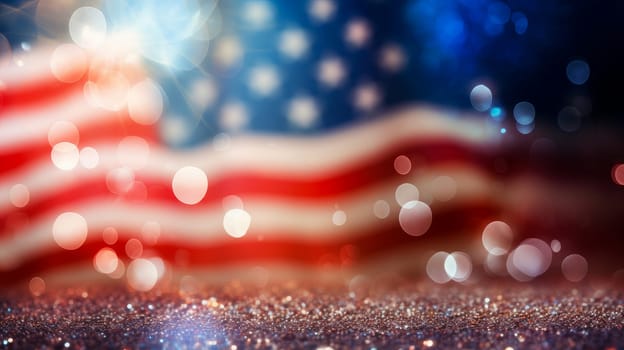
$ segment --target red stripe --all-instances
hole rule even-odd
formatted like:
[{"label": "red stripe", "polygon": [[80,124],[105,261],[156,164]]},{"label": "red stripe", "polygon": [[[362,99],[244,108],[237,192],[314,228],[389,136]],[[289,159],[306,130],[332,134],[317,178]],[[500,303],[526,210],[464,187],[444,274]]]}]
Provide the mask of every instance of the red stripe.
[{"label": "red stripe", "polygon": [[[195,242],[159,243],[153,246],[144,247],[175,267],[223,267],[240,263],[256,263],[260,265],[267,263],[282,262],[312,266],[317,266],[328,263],[341,264],[340,251],[346,245],[352,245],[356,253],[354,263],[366,261],[393,250],[414,246],[422,246],[425,241],[429,244],[446,240],[460,232],[478,232],[488,222],[499,215],[499,209],[488,203],[482,202],[454,208],[441,208],[435,212],[432,226],[424,237],[415,237],[405,234],[398,225],[394,224],[376,228],[371,231],[349,239],[337,237],[334,241],[316,242],[306,242],[298,241],[296,232],[291,232],[281,237],[294,237],[290,239],[268,240],[257,240],[264,235],[260,232],[250,232],[241,239],[230,238],[223,234],[227,239],[217,245],[199,245]],[[90,240],[77,250],[69,252],[59,248],[42,254],[27,261],[18,268],[0,273],[0,280],[16,282],[59,268],[92,261],[94,255],[106,245],[98,240]],[[126,240],[120,240],[112,247],[120,257],[125,256],[124,249]],[[185,263],[176,261],[176,255],[184,251]],[[120,237],[137,237],[137,232],[120,233]],[[89,236],[97,237],[100,233]]]},{"label": "red stripe", "polygon": [[[394,171],[393,162],[397,154],[417,154],[420,159],[425,159],[428,165],[439,165],[449,161],[455,163],[461,160],[485,163],[485,159],[479,159],[478,150],[470,151],[467,146],[448,141],[423,144],[417,143],[409,147],[404,147],[351,167],[339,173],[331,173],[321,178],[313,179],[298,179],[291,177],[281,177],[270,176],[260,173],[236,173],[222,174],[220,178],[210,179],[209,189],[202,201],[193,207],[204,207],[219,202],[223,197],[234,194],[246,198],[257,196],[265,196],[316,203],[325,201],[329,198],[345,194],[383,182],[402,178]],[[18,208],[0,214],[0,227],[6,227],[12,213],[20,212],[26,215],[32,220],[41,214],[52,210],[56,207],[66,206],[89,199],[113,199],[118,197],[110,192],[106,185],[106,177],[102,176],[91,180],[83,180],[61,191],[52,193],[44,197],[31,198],[31,202],[25,208]],[[162,202],[188,209],[189,207],[179,202],[174,196],[170,182],[164,182],[152,179],[146,174],[135,179],[143,182],[147,189],[147,200]],[[132,201],[133,197],[131,192],[127,198]]]}]

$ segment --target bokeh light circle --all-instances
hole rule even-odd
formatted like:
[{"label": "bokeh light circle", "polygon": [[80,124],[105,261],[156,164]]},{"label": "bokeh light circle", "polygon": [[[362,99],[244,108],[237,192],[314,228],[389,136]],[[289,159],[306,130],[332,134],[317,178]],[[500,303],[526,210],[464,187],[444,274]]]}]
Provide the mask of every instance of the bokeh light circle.
[{"label": "bokeh light circle", "polygon": [[441,284],[449,282],[451,278],[447,272],[445,267],[446,261],[450,254],[444,251],[440,251],[433,254],[429,259],[426,265],[426,272],[428,276],[432,281],[436,283]]},{"label": "bokeh light circle", "polygon": [[490,223],[483,229],[482,240],[483,245],[488,252],[493,255],[502,255],[507,253],[511,246],[513,238],[513,233],[509,225],[501,221],[495,221]]},{"label": "bokeh light circle", "polygon": [[486,86],[482,84],[479,84],[472,89],[470,95],[470,100],[472,105],[474,109],[480,112],[484,112],[491,108],[493,99],[491,90]]},{"label": "bokeh light circle", "polygon": [[524,101],[516,104],[513,110],[513,114],[515,119],[518,124],[523,125],[528,125],[532,124],[535,118],[535,109],[533,105],[529,102]]},{"label": "bokeh light circle", "polygon": [[193,205],[199,203],[204,197],[207,191],[208,185],[208,180],[206,174],[199,168],[191,166],[187,166],[178,170],[175,174],[172,180],[172,187],[175,197],[181,202],[188,205]]},{"label": "bokeh light circle", "polygon": [[140,258],[132,261],[127,268],[127,277],[128,285],[133,289],[139,291],[149,291],[155,286],[158,281],[158,270],[153,262],[147,259]]},{"label": "bokeh light circle", "polygon": [[77,147],[72,143],[68,142],[60,142],[55,145],[52,149],[51,154],[51,158],[52,162],[58,169],[65,170],[71,170],[75,168],[79,161],[79,151]]},{"label": "bokeh light circle", "polygon": [[87,6],[76,9],[73,13],[69,21],[69,32],[72,39],[77,45],[83,48],[95,48],[101,45],[104,41],[106,37],[107,27],[107,23],[103,13],[97,8]]},{"label": "bokeh light circle", "polygon": [[432,221],[432,211],[428,205],[419,201],[410,201],[403,205],[399,214],[399,222],[402,229],[408,234],[412,236],[420,236],[426,233],[431,225]]},{"label": "bokeh light circle", "polygon": [[155,82],[150,79],[146,79],[136,84],[129,90],[127,102],[128,106],[128,112],[131,119],[137,123],[143,125],[152,125],[160,119],[163,111],[163,96],[160,87]]},{"label": "bokeh light circle", "polygon": [[230,236],[236,238],[240,238],[246,235],[251,223],[251,217],[249,213],[242,209],[234,208],[236,209],[231,209],[226,212],[223,219],[223,226],[226,233]]},{"label": "bokeh light circle", "polygon": [[118,267],[119,260],[117,255],[113,249],[109,248],[102,248],[96,254],[93,261],[95,269],[99,272],[105,274],[109,274],[114,272]]},{"label": "bokeh light circle", "polygon": [[561,264],[562,273],[567,280],[573,282],[578,282],[584,279],[587,274],[588,270],[588,264],[586,259],[582,256],[578,254],[572,254],[564,258]]},{"label": "bokeh light circle", "polygon": [[581,85],[587,82],[589,78],[590,74],[590,68],[587,62],[583,60],[573,60],[569,62],[566,68],[566,73],[569,81],[576,85]]},{"label": "bokeh light circle", "polygon": [[72,44],[60,44],[53,52],[50,61],[50,65],[51,71],[55,78],[64,83],[72,83],[81,79],[86,74],[88,63],[88,58],[82,48]]},{"label": "bokeh light circle", "polygon": [[82,246],[87,237],[88,231],[87,223],[83,216],[74,212],[66,212],[59,215],[54,222],[52,229],[53,238],[59,247],[68,250],[75,250]]}]

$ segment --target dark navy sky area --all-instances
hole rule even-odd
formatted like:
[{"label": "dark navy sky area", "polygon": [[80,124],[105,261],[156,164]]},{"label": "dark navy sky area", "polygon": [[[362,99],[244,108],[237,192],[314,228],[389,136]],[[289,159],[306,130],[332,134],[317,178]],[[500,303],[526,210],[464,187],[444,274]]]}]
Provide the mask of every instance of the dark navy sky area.
[{"label": "dark navy sky area", "polygon": [[[311,95],[321,106],[321,121],[312,132],[333,127],[368,116],[353,108],[351,94],[361,83],[375,83],[384,96],[376,111],[414,101],[474,111],[469,97],[472,87],[484,83],[493,93],[493,107],[499,107],[510,119],[514,105],[527,100],[536,108],[536,124],[547,123],[557,125],[557,115],[567,106],[575,106],[583,115],[583,125],[613,123],[622,126],[624,106],[624,1],[560,0],[547,1],[449,0],[336,0],[336,10],[331,20],[321,23],[310,16],[308,3],[304,1],[274,0],[269,2],[275,13],[275,19],[270,28],[261,31],[251,30],[241,23],[241,15],[248,0],[224,0],[219,4],[222,15],[222,34],[234,35],[241,39],[246,53],[244,63],[233,72],[221,70],[208,58],[200,68],[218,82],[220,93],[215,105],[204,112],[203,130],[196,131],[199,139],[219,133],[218,117],[221,106],[231,100],[241,101],[251,115],[247,128],[260,131],[307,132],[293,129],[286,120],[284,105],[295,96],[302,94]],[[13,10],[21,1],[7,1],[0,12],[0,31],[16,49],[23,42],[33,42],[37,32],[32,17],[35,6],[22,6],[22,11]],[[303,28],[311,40],[309,53],[303,61],[284,60],[275,48],[279,32],[290,27]],[[277,67],[280,75],[279,93],[267,98],[258,98],[249,92],[247,78],[255,65],[267,62]],[[328,89],[318,83],[318,63],[327,56],[338,57],[346,63],[348,74],[339,89]],[[185,105],[178,87],[198,77],[199,70],[175,73],[175,79],[161,75],[161,84],[169,97],[169,109],[185,115]],[[406,53],[407,63],[399,73],[391,74],[379,67],[379,51],[389,44],[397,44]],[[345,44],[344,29],[352,19],[364,19],[373,33],[365,46],[356,49]],[[584,73],[566,71],[568,64],[576,59],[589,65],[589,78],[580,85],[573,84],[568,75]]]}]

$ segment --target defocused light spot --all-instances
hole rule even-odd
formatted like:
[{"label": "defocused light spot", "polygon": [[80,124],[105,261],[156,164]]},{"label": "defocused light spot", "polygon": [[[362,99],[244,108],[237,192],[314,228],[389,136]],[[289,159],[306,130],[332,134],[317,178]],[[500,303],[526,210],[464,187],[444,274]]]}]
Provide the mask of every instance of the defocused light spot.
[{"label": "defocused light spot", "polygon": [[32,278],[29,282],[29,289],[32,295],[36,296],[40,296],[44,293],[46,289],[46,285],[44,280],[40,277],[37,276]]},{"label": "defocused light spot", "polygon": [[361,111],[368,112],[372,111],[380,104],[382,97],[381,93],[376,85],[371,83],[367,83],[356,87],[353,94],[353,103],[356,108]]},{"label": "defocused light spot", "polygon": [[112,227],[108,227],[103,230],[102,235],[103,241],[107,244],[112,245],[116,243],[118,239],[118,233],[116,229]]},{"label": "defocused light spot", "polygon": [[212,79],[206,78],[202,78],[194,81],[191,85],[188,98],[189,98],[189,101],[196,111],[200,112],[204,112],[207,108],[213,105],[217,98],[218,94],[218,89],[215,83]]},{"label": "defocused light spot", "polygon": [[142,238],[147,244],[152,245],[156,244],[161,233],[161,227],[159,223],[155,221],[149,221],[144,223],[141,229]]},{"label": "defocused light spot", "polygon": [[582,256],[578,254],[572,254],[563,259],[561,266],[562,272],[565,278],[569,281],[574,282],[578,282],[584,279],[587,274],[588,270],[588,264],[586,259]]},{"label": "defocused light spot", "polygon": [[53,51],[50,61],[50,65],[51,71],[55,78],[64,83],[72,83],[81,79],[84,75],[86,73],[88,62],[87,56],[81,48],[72,44],[62,44]]},{"label": "defocused light spot", "polygon": [[493,98],[491,90],[486,86],[482,84],[479,84],[472,89],[470,95],[470,100],[472,105],[474,109],[480,112],[486,111],[491,108]]},{"label": "defocused light spot", "polygon": [[79,214],[74,212],[66,212],[59,215],[54,222],[52,229],[53,238],[59,247],[68,250],[74,250],[79,248],[85,241],[87,237],[88,229],[86,220]]},{"label": "defocused light spot", "polygon": [[228,151],[231,145],[231,138],[228,134],[224,133],[220,133],[216,135],[215,135],[212,142],[214,149],[218,151]]},{"label": "defocused light spot", "polygon": [[507,132],[506,128],[501,128],[500,131],[501,134],[505,134]]},{"label": "defocused light spot", "polygon": [[155,286],[158,280],[158,272],[157,267],[149,260],[140,258],[134,260],[128,265],[127,272],[127,277],[128,285],[135,290],[140,291],[149,291]]},{"label": "defocused light spot", "polygon": [[251,220],[251,216],[245,210],[241,209],[231,209],[226,212],[223,219],[223,226],[226,233],[232,237],[236,238],[240,238],[244,236],[247,232],[250,226]]},{"label": "defocused light spot", "polygon": [[497,24],[504,24],[508,22],[510,18],[511,11],[508,5],[500,1],[495,1],[490,4],[487,9],[488,20],[489,20]]},{"label": "defocused light spot", "polygon": [[336,10],[336,6],[333,0],[312,0],[309,7],[309,12],[312,18],[320,22],[325,22],[332,18]]},{"label": "defocused light spot", "polygon": [[[522,274],[527,276],[530,278],[536,277],[544,273],[550,266],[552,258],[552,252],[550,246],[541,240],[533,238],[524,241],[516,248],[510,256],[514,268],[518,270]],[[511,275],[515,277],[511,270],[509,271]]]},{"label": "defocused light spot", "polygon": [[314,99],[307,96],[299,96],[291,100],[288,106],[287,116],[290,122],[295,126],[299,128],[310,128],[318,122],[319,114],[319,109]]},{"label": "defocused light spot", "polygon": [[533,123],[527,125],[523,125],[518,123],[517,122],[516,127],[517,130],[520,134],[527,135],[534,131],[535,127],[535,124]]},{"label": "defocused light spot", "polygon": [[335,88],[341,84],[345,78],[346,74],[346,69],[344,63],[339,58],[335,57],[328,57],[321,61],[318,67],[318,72],[317,72],[319,81],[324,85],[331,88]]},{"label": "defocused light spot", "polygon": [[403,69],[406,63],[407,59],[403,49],[399,46],[395,44],[388,44],[382,48],[380,53],[379,60],[379,64],[382,69],[386,71],[391,73],[395,73]]},{"label": "defocused light spot", "polygon": [[502,120],[505,116],[505,111],[500,107],[494,107],[490,109],[490,115],[493,119],[498,120]]},{"label": "defocused light spot", "polygon": [[65,142],[60,142],[55,145],[52,149],[51,154],[51,159],[54,165],[58,168],[62,170],[71,170],[75,168],[79,161],[79,152],[77,147],[73,143]]},{"label": "defocused light spot", "polygon": [[136,84],[129,90],[127,100],[129,117],[137,123],[143,125],[152,125],[160,119],[163,111],[163,96],[160,88],[155,82],[150,79],[146,79]]},{"label": "defocused light spot", "polygon": [[332,223],[337,226],[342,226],[346,223],[347,219],[346,213],[344,211],[340,210],[336,210],[332,215]]},{"label": "defocused light spot", "polygon": [[15,184],[10,188],[9,193],[9,198],[12,205],[18,208],[25,207],[29,203],[30,197],[30,192],[28,189],[28,187],[22,184]]},{"label": "defocused light spot", "polygon": [[395,193],[395,199],[399,205],[403,206],[410,201],[414,201],[419,199],[419,192],[418,188],[414,185],[410,183],[403,183],[396,188]]},{"label": "defocused light spot", "polygon": [[78,46],[85,48],[95,48],[100,46],[106,38],[107,26],[106,20],[103,14],[99,9],[92,7],[81,7],[74,11],[69,21],[69,32],[72,39]]},{"label": "defocused light spot", "polygon": [[116,154],[119,162],[122,166],[137,170],[146,166],[148,162],[150,152],[149,145],[145,139],[135,136],[127,136],[120,141],[118,145]]},{"label": "defocused light spot", "polygon": [[555,239],[553,240],[552,240],[550,245],[553,252],[556,253],[560,252],[561,248],[561,243],[559,240]]},{"label": "defocused light spot", "polygon": [[514,25],[515,32],[520,35],[521,35],[525,33],[528,27],[528,19],[524,13],[520,12],[514,12],[511,18]]},{"label": "defocused light spot", "polygon": [[574,60],[569,62],[566,68],[567,77],[573,84],[577,85],[581,85],[585,83],[588,79],[590,75],[590,68],[588,64],[583,60]]},{"label": "defocused light spot", "polygon": [[467,280],[470,276],[472,272],[472,263],[470,258],[467,253],[461,252],[454,252],[447,256],[444,262],[444,267],[445,271],[449,277],[455,281],[459,282],[463,282]]},{"label": "defocused light spot", "polygon": [[361,19],[355,19],[348,22],[346,26],[345,33],[345,41],[352,46],[356,48],[359,48],[365,45],[369,40],[371,35],[371,31],[370,26],[365,20]]},{"label": "defocused light spot", "polygon": [[280,36],[279,43],[279,49],[282,54],[287,57],[291,59],[297,59],[301,58],[308,52],[309,46],[309,42],[308,38],[306,34],[303,30],[297,29],[289,29],[282,32]]},{"label": "defocused light spot", "polygon": [[122,260],[118,260],[117,268],[111,273],[108,274],[109,277],[115,279],[119,279],[123,277],[125,273],[125,265]]},{"label": "defocused light spot", "polygon": [[219,124],[222,129],[233,132],[238,131],[245,127],[249,123],[249,118],[247,110],[243,104],[239,102],[228,102],[222,106],[219,116]]},{"label": "defocused light spot", "polygon": [[256,30],[264,29],[272,23],[274,15],[274,10],[270,3],[266,1],[262,0],[254,0],[246,3],[245,7],[243,9],[243,17],[246,22],[250,25],[252,29],[258,29]]},{"label": "defocused light spot", "polygon": [[280,85],[280,78],[277,71],[274,66],[268,65],[260,65],[251,69],[248,79],[248,85],[253,92],[260,96],[264,97],[272,95]]},{"label": "defocused light spot", "polygon": [[507,253],[511,246],[513,239],[513,233],[510,227],[505,222],[499,221],[495,221],[488,224],[484,229],[482,236],[482,241],[483,245],[488,252],[493,255],[502,255]]},{"label": "defocused light spot", "polygon": [[612,176],[613,180],[616,184],[624,186],[624,164],[617,164],[613,166],[612,171]]},{"label": "defocused light spot", "polygon": [[191,166],[187,166],[180,169],[176,172],[172,180],[172,187],[174,194],[179,201],[185,204],[192,205],[199,203],[204,197],[207,191],[208,185],[208,180],[206,174],[199,168]]},{"label": "defocused light spot", "polygon": [[127,256],[133,259],[139,258],[142,256],[143,252],[143,246],[141,242],[137,239],[136,238],[132,238],[127,241],[125,245],[125,251]]},{"label": "defocused light spot", "polygon": [[412,165],[410,160],[407,156],[403,155],[400,155],[395,158],[394,163],[394,168],[397,173],[401,175],[405,175],[409,173],[411,170]]},{"label": "defocused light spot", "polygon": [[432,211],[428,205],[420,201],[412,200],[402,206],[399,215],[399,222],[402,229],[408,234],[414,236],[420,236],[427,232],[432,222]]},{"label": "defocused light spot", "polygon": [[166,142],[172,145],[180,145],[187,141],[192,135],[193,130],[190,124],[190,122],[179,116],[169,116],[159,123],[159,130],[162,137]]},{"label": "defocused light spot", "polygon": [[535,109],[533,105],[528,102],[524,101],[516,104],[513,110],[514,117],[517,123],[523,125],[528,125],[532,124],[535,118]]},{"label": "defocused light spot", "polygon": [[149,258],[149,261],[153,263],[156,268],[158,272],[158,280],[160,280],[164,275],[166,271],[166,266],[164,262],[161,258],[157,257],[151,257],[153,258]]},{"label": "defocused light spot", "polygon": [[79,132],[77,127],[73,123],[66,121],[58,121],[53,124],[50,128],[48,132],[48,139],[50,146],[54,146],[61,142],[68,142],[74,144],[78,144],[79,140]]},{"label": "defocused light spot", "polygon": [[104,274],[108,274],[112,273],[117,269],[119,260],[117,255],[113,249],[109,248],[102,248],[96,254],[93,261],[95,269],[99,272]]},{"label": "defocused light spot", "polygon": [[373,208],[373,212],[376,217],[380,219],[384,219],[387,218],[390,212],[390,207],[388,203],[384,200],[378,200],[374,203]]},{"label": "defocused light spot", "polygon": [[94,148],[90,147],[86,147],[79,151],[79,159],[80,163],[84,168],[89,169],[91,169],[96,168],[99,162],[99,157],[98,153]]},{"label": "defocused light spot", "polygon": [[131,190],[134,183],[135,176],[134,175],[134,171],[128,167],[121,167],[110,170],[107,174],[106,179],[106,183],[107,187],[111,193],[120,195],[126,193]]},{"label": "defocused light spot", "polygon": [[234,209],[242,209],[245,207],[241,198],[235,195],[228,195],[222,199],[222,205],[225,210]]},{"label": "defocused light spot", "polygon": [[92,103],[97,107],[112,111],[117,111],[121,109],[126,105],[130,86],[128,79],[120,72],[109,69],[109,70],[101,73],[95,78],[84,85],[84,92],[86,99]]},{"label": "defocused light spot", "polygon": [[424,347],[433,347],[435,344],[434,340],[430,339],[427,339],[422,342],[422,343]]},{"label": "defocused light spot", "polygon": [[558,117],[558,124],[562,131],[571,132],[577,131],[581,125],[581,115],[580,111],[576,108],[571,106],[566,106],[559,112]]},{"label": "defocused light spot", "polygon": [[448,252],[439,251],[441,252],[437,252],[430,257],[426,265],[426,272],[428,276],[433,282],[441,284],[449,282],[451,279],[449,275],[446,271],[445,266],[446,261],[449,256]]},{"label": "defocused light spot", "polygon": [[485,260],[484,268],[488,272],[493,275],[500,276],[507,276],[508,274],[506,264],[507,257],[503,255],[488,254]]},{"label": "defocused light spot", "polygon": [[450,200],[455,197],[457,190],[457,183],[452,177],[448,176],[438,176],[433,180],[431,184],[433,196],[436,200],[444,202]]},{"label": "defocused light spot", "polygon": [[215,60],[217,64],[223,67],[227,68],[232,66],[240,61],[243,55],[244,51],[242,46],[239,40],[235,37],[229,36],[225,36],[218,40],[215,46],[214,50]]}]

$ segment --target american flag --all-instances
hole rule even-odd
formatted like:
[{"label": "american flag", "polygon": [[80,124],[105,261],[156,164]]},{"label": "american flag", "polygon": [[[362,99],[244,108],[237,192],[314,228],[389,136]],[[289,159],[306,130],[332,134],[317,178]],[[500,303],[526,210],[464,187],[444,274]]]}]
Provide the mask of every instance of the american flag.
[{"label": "american flag", "polygon": [[[30,281],[32,291],[45,282],[75,279],[121,279],[137,291],[198,278],[229,278],[233,275],[341,276],[364,270],[368,274],[425,274],[436,282],[475,281],[484,275],[513,277],[523,282],[553,270],[567,257],[571,257],[566,278],[573,280],[587,272],[587,259],[575,253],[589,222],[596,231],[609,232],[617,212],[596,210],[596,193],[606,193],[619,182],[610,178],[612,158],[599,160],[601,175],[589,173],[569,182],[570,168],[580,166],[576,157],[557,150],[550,131],[534,134],[536,109],[529,101],[506,107],[494,94],[481,56],[507,41],[520,57],[523,46],[542,37],[529,30],[535,3],[523,6],[484,0],[469,4],[459,1],[275,1],[187,2],[165,5],[142,0],[132,4],[110,0],[99,8],[72,4],[50,13],[50,1],[36,4],[34,17],[40,33],[36,42],[2,42],[0,132],[0,279],[10,282]],[[581,100],[558,119],[561,129],[574,131],[586,113]],[[583,61],[579,61],[572,79],[583,79]],[[498,67],[512,61],[507,55],[495,58]],[[614,204],[621,195],[607,199],[600,207]]]}]

